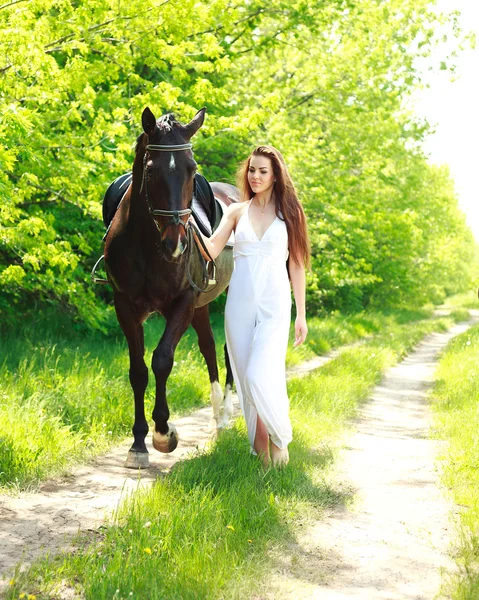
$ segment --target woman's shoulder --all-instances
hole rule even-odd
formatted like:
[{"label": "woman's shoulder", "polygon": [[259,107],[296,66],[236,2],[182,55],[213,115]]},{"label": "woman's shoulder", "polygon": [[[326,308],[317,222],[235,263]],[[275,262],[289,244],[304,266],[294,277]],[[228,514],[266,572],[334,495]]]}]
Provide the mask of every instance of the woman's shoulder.
[{"label": "woman's shoulder", "polygon": [[249,201],[238,201],[236,202],[232,202],[227,208],[228,211],[236,212],[237,211],[242,211],[249,205]]},{"label": "woman's shoulder", "polygon": [[249,204],[249,202],[244,201],[242,202],[236,202],[229,205],[226,210],[226,216],[234,218],[236,222],[242,215]]}]

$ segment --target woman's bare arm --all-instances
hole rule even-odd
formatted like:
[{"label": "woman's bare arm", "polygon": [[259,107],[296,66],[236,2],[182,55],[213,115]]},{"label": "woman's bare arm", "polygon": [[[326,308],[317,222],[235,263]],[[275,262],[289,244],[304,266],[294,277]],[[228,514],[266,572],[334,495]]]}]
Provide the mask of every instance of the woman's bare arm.
[{"label": "woman's bare arm", "polygon": [[216,259],[224,248],[233,230],[235,230],[237,221],[243,209],[243,203],[236,203],[228,206],[218,227],[214,234],[209,238],[205,237],[200,231],[201,238],[209,252],[210,256],[207,256],[198,240],[196,231],[194,231],[195,238],[197,239],[198,246],[205,260]]},{"label": "woman's bare arm", "polygon": [[289,271],[292,289],[295,300],[297,314],[295,324],[295,339],[294,346],[298,346],[304,342],[306,338],[308,330],[306,320],[305,295],[306,285],[305,268],[303,264],[299,265],[291,257],[289,264]]}]

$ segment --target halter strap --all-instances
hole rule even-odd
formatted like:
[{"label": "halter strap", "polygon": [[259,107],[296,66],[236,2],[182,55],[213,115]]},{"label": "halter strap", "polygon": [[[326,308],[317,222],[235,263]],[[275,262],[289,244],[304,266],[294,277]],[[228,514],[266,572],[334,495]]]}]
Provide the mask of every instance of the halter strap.
[{"label": "halter strap", "polygon": [[169,224],[173,219],[174,225],[180,225],[180,217],[189,215],[193,212],[190,208],[179,210],[168,210],[156,209],[150,208],[150,214],[157,216],[169,216],[174,218],[168,222]]},{"label": "halter strap", "polygon": [[147,145],[146,148],[147,150],[162,151],[176,151],[187,150],[192,149],[192,144],[190,143],[183,143],[185,144],[173,145]]}]

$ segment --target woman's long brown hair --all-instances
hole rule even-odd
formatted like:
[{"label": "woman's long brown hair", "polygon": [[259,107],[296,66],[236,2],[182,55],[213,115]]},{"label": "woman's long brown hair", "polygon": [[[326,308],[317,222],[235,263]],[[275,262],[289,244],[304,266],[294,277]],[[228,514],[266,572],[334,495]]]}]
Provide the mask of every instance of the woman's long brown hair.
[{"label": "woman's long brown hair", "polygon": [[265,156],[271,160],[275,180],[273,191],[277,215],[280,219],[280,211],[287,228],[290,257],[299,265],[310,266],[310,247],[305,214],[297,194],[283,157],[277,149],[271,146],[262,145],[257,147],[241,165],[239,169],[237,178],[243,201],[249,200],[255,195],[248,181],[248,173],[252,156]]}]

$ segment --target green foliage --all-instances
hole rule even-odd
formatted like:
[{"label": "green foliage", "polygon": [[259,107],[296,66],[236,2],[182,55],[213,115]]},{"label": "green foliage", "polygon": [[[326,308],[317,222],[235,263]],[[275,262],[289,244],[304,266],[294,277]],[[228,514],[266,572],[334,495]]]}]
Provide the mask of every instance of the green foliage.
[{"label": "green foliage", "polygon": [[462,308],[466,308],[479,309],[479,300],[477,290],[470,290],[469,292],[457,294],[450,297],[445,301],[445,306],[454,308],[457,307]]},{"label": "green foliage", "polygon": [[404,111],[404,100],[420,79],[413,60],[428,53],[434,43],[435,16],[426,0],[392,0],[386,4],[375,0],[256,1],[231,3],[224,0],[117,0],[31,0],[6,3],[0,9],[0,267],[0,309],[3,322],[17,323],[22,315],[49,303],[88,325],[106,330],[112,326],[110,290],[92,288],[88,273],[101,252],[101,200],[108,183],[130,167],[142,109],[149,104],[157,115],[173,109],[185,121],[202,105],[208,108],[208,120],[194,143],[200,167],[210,179],[232,181],[238,164],[255,143],[271,142],[283,150],[308,212],[313,252],[313,268],[308,280],[308,302],[311,310],[359,310],[371,303],[382,306],[427,300],[441,301],[445,295],[470,287],[472,264],[478,265],[473,241],[461,215],[447,170],[429,166],[419,147],[429,128]]}]

